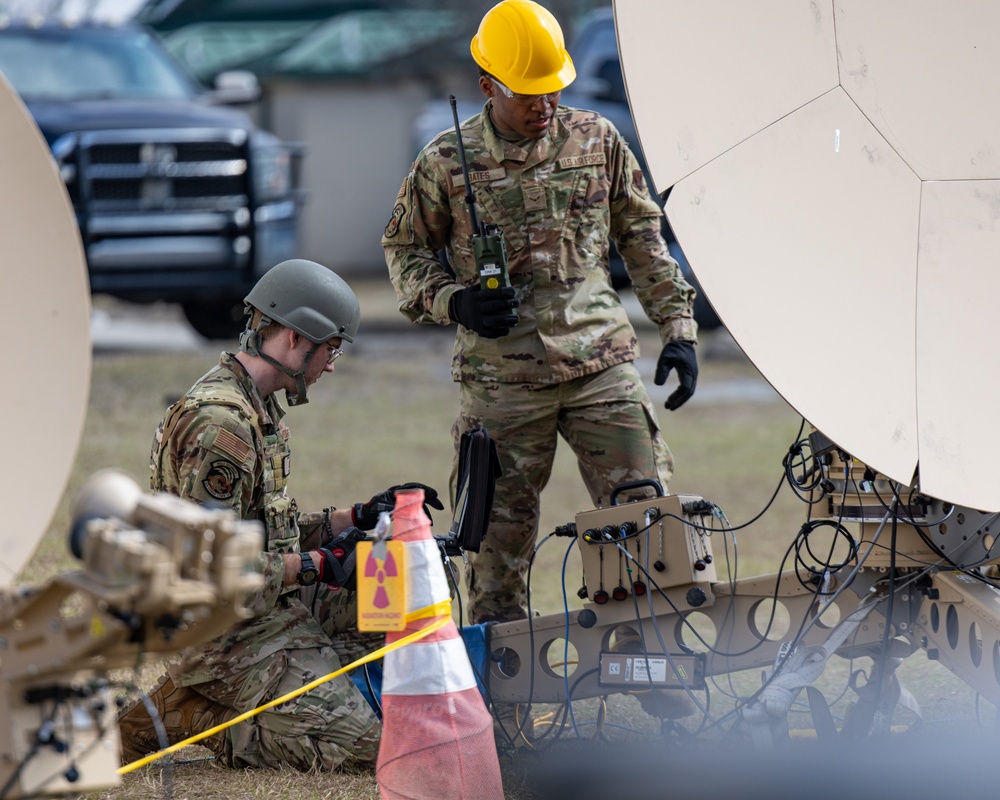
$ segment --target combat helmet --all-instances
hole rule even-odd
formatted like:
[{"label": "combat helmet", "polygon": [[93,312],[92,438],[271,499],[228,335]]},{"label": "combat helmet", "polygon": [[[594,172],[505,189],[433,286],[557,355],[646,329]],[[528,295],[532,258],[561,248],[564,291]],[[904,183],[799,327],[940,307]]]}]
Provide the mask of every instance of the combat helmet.
[{"label": "combat helmet", "polygon": [[[240,338],[240,350],[263,359],[295,379],[297,392],[286,395],[290,406],[308,403],[306,396],[305,372],[312,357],[321,344],[335,337],[353,344],[360,321],[360,305],[354,292],[341,277],[325,266],[305,259],[292,259],[277,264],[261,277],[245,298],[245,312],[248,317],[246,328]],[[260,332],[274,322],[291,329],[315,344],[298,370],[291,368],[262,352]],[[262,316],[257,325],[253,324],[253,309],[259,310]]]},{"label": "combat helmet", "polygon": [[551,94],[565,89],[576,77],[575,67],[565,45],[562,29],[552,13],[532,0],[503,0],[486,13],[470,46],[473,58],[480,67],[515,93],[525,95],[538,95]]}]

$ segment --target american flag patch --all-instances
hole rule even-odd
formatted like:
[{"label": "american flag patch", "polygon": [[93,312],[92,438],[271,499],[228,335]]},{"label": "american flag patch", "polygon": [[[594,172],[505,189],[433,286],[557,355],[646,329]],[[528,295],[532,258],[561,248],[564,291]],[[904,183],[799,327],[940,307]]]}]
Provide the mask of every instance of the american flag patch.
[{"label": "american flag patch", "polygon": [[238,462],[244,461],[249,453],[251,448],[236,435],[227,430],[223,429],[217,435],[214,444],[215,448],[224,453],[231,456]]}]

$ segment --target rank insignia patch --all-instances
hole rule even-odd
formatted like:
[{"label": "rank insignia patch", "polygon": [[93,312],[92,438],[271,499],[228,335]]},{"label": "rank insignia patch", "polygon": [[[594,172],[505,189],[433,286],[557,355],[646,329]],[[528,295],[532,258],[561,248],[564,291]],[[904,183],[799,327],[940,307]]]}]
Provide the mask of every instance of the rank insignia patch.
[{"label": "rank insignia patch", "polygon": [[638,192],[644,196],[646,195],[647,191],[644,177],[641,170],[633,170],[633,185]]}]

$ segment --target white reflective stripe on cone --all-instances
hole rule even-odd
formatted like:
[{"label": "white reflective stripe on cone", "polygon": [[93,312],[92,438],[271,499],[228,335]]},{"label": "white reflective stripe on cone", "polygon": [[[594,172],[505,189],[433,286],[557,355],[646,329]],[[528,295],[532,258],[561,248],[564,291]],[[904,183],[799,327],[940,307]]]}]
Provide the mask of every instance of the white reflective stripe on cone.
[{"label": "white reflective stripe on cone", "polygon": [[431,539],[410,542],[406,542],[407,554],[407,612],[414,612],[446,600],[450,597],[449,589],[442,562],[442,555],[435,541]]},{"label": "white reflective stripe on cone", "polygon": [[382,692],[386,695],[419,695],[442,694],[470,689],[477,686],[462,638],[452,638],[433,642],[418,641],[394,651],[384,661]]}]

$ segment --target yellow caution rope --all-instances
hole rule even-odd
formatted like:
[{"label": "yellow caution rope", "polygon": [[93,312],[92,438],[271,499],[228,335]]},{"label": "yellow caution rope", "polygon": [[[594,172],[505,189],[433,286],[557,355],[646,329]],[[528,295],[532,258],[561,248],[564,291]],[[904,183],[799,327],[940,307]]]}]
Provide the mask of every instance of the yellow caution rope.
[{"label": "yellow caution rope", "polygon": [[216,734],[238,723],[249,719],[266,710],[295,698],[330,680],[364,664],[381,659],[385,654],[426,637],[451,621],[451,598],[407,614],[405,619],[408,623],[416,620],[436,617],[435,621],[426,627],[419,630],[356,660],[352,663],[252,710],[239,715],[230,720],[194,735],[182,741],[123,766],[116,771],[120,775],[124,775],[159,759]]}]

